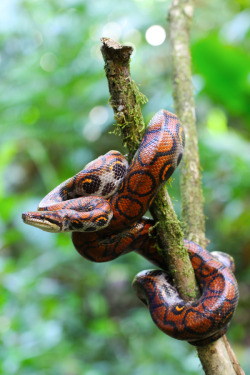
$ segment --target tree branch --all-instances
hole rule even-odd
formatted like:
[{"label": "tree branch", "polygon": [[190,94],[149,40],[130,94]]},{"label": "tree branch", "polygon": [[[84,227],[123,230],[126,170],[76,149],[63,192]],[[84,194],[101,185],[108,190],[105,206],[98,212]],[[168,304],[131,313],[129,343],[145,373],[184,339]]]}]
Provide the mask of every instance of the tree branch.
[{"label": "tree branch", "polygon": [[[123,142],[128,147],[130,160],[140,144],[145,127],[140,108],[140,104],[145,102],[145,98],[139,91],[137,87],[132,80],[130,73],[129,61],[132,51],[132,47],[123,46],[110,39],[102,38],[103,45],[101,49],[105,63],[105,70],[108,81],[111,98],[110,102],[113,108]],[[196,286],[194,274],[187,251],[183,243],[183,234],[177,217],[173,209],[167,190],[163,188],[157,195],[150,209],[154,218],[158,223],[156,228],[158,245],[155,251],[159,251],[169,265],[169,272],[172,277],[179,292],[183,299],[188,300],[197,296],[198,290]]]},{"label": "tree branch", "polygon": [[[191,79],[190,33],[190,26],[192,19],[194,8],[194,4],[193,0],[173,0],[172,5],[169,11],[169,21],[170,37],[172,53],[173,79],[173,94],[176,112],[185,128],[186,140],[185,154],[181,166],[181,184],[182,206],[182,220],[184,224],[184,229],[185,237],[205,247],[207,243],[205,236],[205,220],[203,210],[203,197],[201,183],[199,154],[198,151],[198,142],[196,130],[195,109],[195,104]],[[227,375],[244,374],[226,338],[222,338],[204,347],[197,348],[199,357],[201,361],[204,371],[208,375],[216,374],[217,375],[223,374]]]},{"label": "tree branch", "polygon": [[110,103],[113,109],[115,119],[117,123],[117,128],[116,132],[121,135],[124,146],[128,148],[129,153],[128,158],[130,162],[140,143],[145,127],[140,105],[146,103],[147,100],[145,96],[139,92],[139,90],[133,81],[130,74],[130,57],[133,51],[132,46],[124,46],[109,38],[101,38],[102,44],[101,50],[105,63],[105,71],[107,78],[111,97],[110,98]]}]

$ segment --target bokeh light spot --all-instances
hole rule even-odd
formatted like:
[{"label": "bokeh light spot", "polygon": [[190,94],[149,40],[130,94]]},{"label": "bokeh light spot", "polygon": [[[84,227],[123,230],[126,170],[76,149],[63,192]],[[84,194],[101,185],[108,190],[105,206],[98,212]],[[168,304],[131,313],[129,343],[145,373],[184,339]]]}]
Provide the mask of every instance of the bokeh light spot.
[{"label": "bokeh light spot", "polygon": [[100,138],[100,137],[102,133],[102,129],[103,125],[107,122],[109,116],[108,109],[104,106],[94,106],[89,113],[89,122],[84,126],[83,131],[83,137],[89,141],[95,141]]},{"label": "bokeh light spot", "polygon": [[208,116],[207,122],[207,126],[211,133],[217,134],[219,133],[223,133],[227,131],[227,118],[224,112],[219,108],[215,108],[211,110]]},{"label": "bokeh light spot", "polygon": [[166,37],[166,33],[163,27],[159,25],[153,25],[147,29],[145,36],[147,41],[150,45],[156,46],[160,45],[165,41]]},{"label": "bokeh light spot", "polygon": [[94,125],[103,125],[108,119],[108,111],[106,107],[102,106],[96,106],[90,111],[89,116],[89,117],[91,121]]},{"label": "bokeh light spot", "polygon": [[57,65],[57,59],[56,55],[50,52],[46,52],[41,58],[40,61],[40,65],[43,70],[47,72],[52,72],[56,69]]},{"label": "bokeh light spot", "polygon": [[86,124],[83,129],[83,135],[85,139],[91,142],[93,142],[99,139],[101,135],[101,127],[98,125],[92,126],[94,125],[90,122]]}]

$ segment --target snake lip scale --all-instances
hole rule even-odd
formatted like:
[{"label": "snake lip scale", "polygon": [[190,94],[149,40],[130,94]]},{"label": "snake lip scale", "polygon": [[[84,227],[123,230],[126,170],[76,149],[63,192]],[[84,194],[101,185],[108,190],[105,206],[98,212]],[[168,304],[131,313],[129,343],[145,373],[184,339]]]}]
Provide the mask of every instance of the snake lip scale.
[{"label": "snake lip scale", "polygon": [[94,262],[106,262],[132,251],[136,252],[162,269],[143,271],[137,274],[133,282],[133,287],[137,295],[148,307],[154,323],[165,333],[179,340],[185,340],[194,345],[200,346],[205,345],[219,338],[226,332],[238,302],[239,294],[237,282],[234,276],[234,262],[230,256],[221,252],[210,253],[193,242],[184,241],[202,294],[196,302],[186,302],[182,300],[166,272],[167,263],[155,249],[155,222],[151,219],[143,217],[163,183],[168,180],[180,162],[184,151],[185,135],[177,116],[165,110],[160,110],[150,121],[140,145],[130,165],[124,156],[117,151],[112,150],[86,165],[84,169],[58,186],[43,198],[36,211],[23,213],[22,218],[25,223],[50,232],[71,232],[73,244],[80,255]]}]

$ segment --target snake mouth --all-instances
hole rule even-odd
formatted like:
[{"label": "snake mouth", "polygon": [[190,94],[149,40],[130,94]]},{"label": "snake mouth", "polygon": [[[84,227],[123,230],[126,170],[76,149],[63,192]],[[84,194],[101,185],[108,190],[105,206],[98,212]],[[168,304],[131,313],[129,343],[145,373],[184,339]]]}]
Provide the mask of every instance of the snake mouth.
[{"label": "snake mouth", "polygon": [[48,232],[51,232],[56,233],[61,231],[62,230],[61,225],[61,223],[56,220],[52,217],[48,217],[48,213],[42,215],[40,210],[39,212],[26,212],[22,214],[22,219],[24,223],[38,228]]}]

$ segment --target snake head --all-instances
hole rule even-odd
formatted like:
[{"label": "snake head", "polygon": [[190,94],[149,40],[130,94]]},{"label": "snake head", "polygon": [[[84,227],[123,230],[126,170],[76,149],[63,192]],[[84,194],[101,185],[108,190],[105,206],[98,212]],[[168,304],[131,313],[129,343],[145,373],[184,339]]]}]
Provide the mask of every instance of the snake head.
[{"label": "snake head", "polygon": [[27,224],[38,228],[48,232],[58,233],[59,232],[67,231],[67,216],[63,217],[62,219],[62,215],[55,211],[35,211],[31,212],[26,212],[22,214],[22,218],[25,224]]},{"label": "snake head", "polygon": [[85,232],[92,232],[100,230],[108,226],[113,216],[113,212],[108,201],[102,197],[91,196],[89,197],[82,197],[61,202],[56,202],[48,207],[41,208],[39,207],[37,211],[23,213],[22,216],[24,223],[31,225],[48,232],[58,233],[59,232],[72,232],[76,231]]}]

